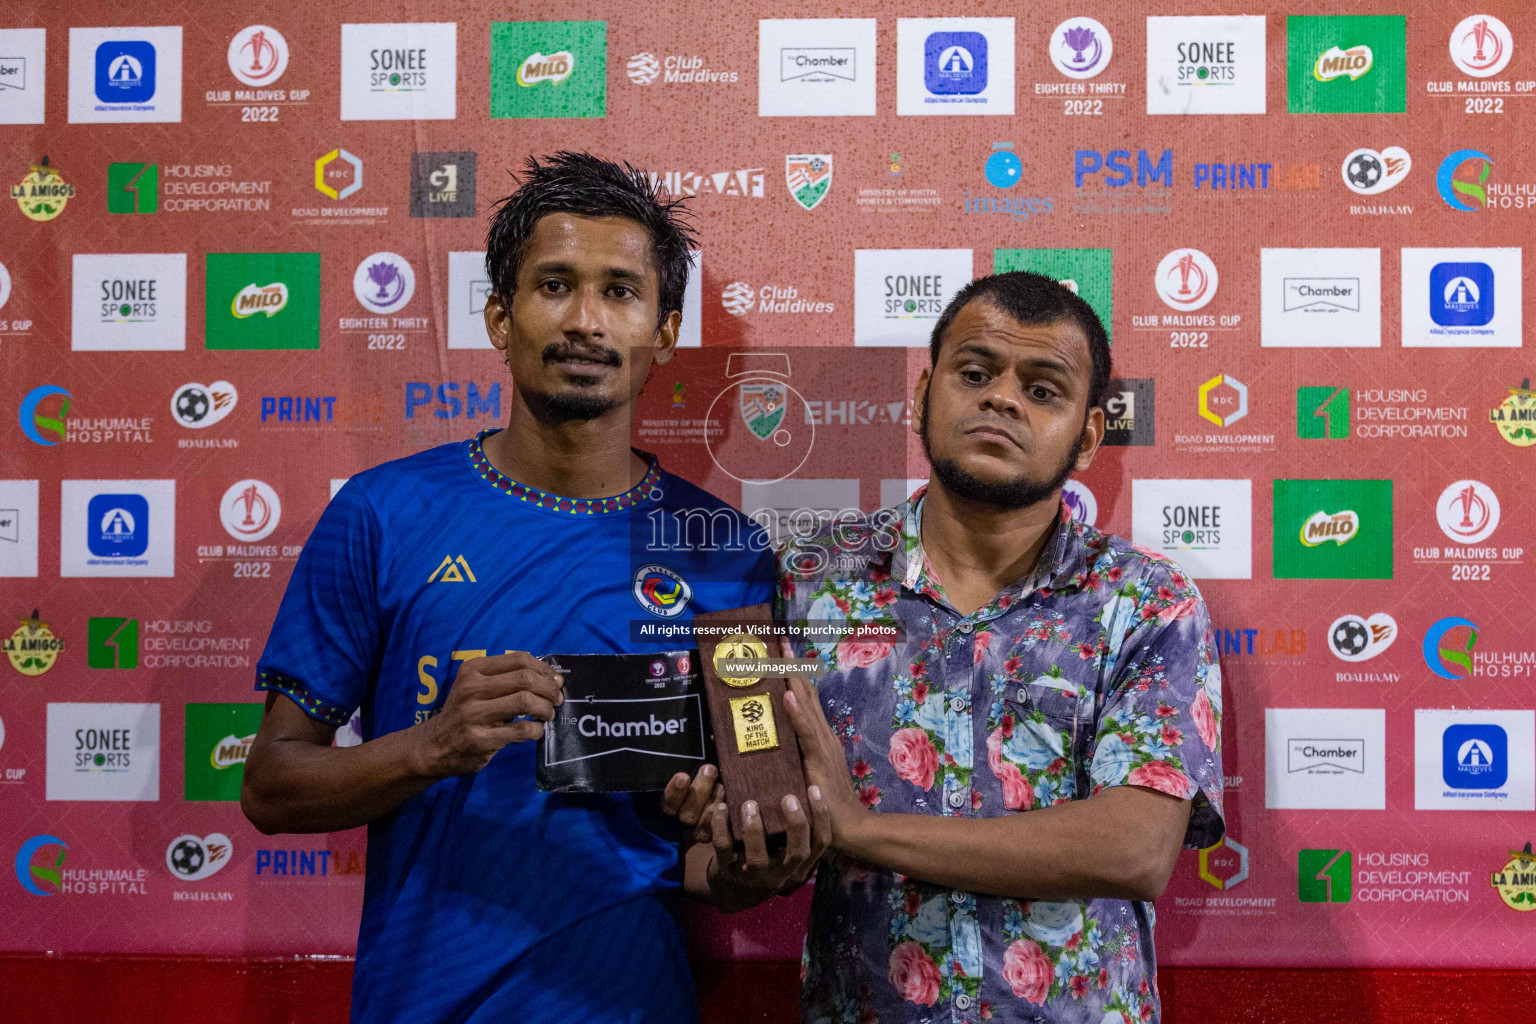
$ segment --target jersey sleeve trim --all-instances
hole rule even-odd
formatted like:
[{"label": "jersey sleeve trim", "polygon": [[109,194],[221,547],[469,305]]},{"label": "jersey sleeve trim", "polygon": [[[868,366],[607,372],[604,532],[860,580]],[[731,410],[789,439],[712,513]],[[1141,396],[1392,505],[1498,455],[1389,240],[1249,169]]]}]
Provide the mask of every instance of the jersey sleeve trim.
[{"label": "jersey sleeve trim", "polygon": [[283,674],[269,670],[259,670],[255,689],[280,692],[292,699],[306,714],[320,721],[337,726],[345,726],[352,718],[352,711],[341,708],[313,694],[300,682]]}]

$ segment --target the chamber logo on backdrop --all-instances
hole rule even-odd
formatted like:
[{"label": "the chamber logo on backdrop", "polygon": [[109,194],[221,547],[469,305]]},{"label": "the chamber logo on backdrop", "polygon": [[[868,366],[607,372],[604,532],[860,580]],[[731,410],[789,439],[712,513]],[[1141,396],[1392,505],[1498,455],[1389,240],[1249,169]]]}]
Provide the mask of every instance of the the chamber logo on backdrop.
[{"label": "the chamber logo on backdrop", "polygon": [[476,212],[476,153],[467,151],[413,152],[411,156],[410,216],[426,218],[454,218],[473,217]]},{"label": "the chamber logo on backdrop", "polygon": [[1132,479],[1132,541],[1168,557],[1195,579],[1250,579],[1252,575],[1252,481],[1245,479]]},{"label": "the chamber logo on backdrop", "polygon": [[205,311],[205,343],[208,350],[236,350],[317,349],[319,345],[319,297],[320,253],[210,253],[206,254]]},{"label": "the chamber logo on backdrop", "polygon": [[1273,483],[1273,572],[1275,579],[1391,579],[1393,575],[1393,482],[1389,480],[1320,480],[1276,479]]},{"label": "the chamber logo on backdrop", "polygon": [[68,119],[70,123],[134,123],[177,122],[181,121],[182,81],[182,26],[134,28],[69,28],[69,80]]},{"label": "the chamber logo on backdrop", "polygon": [[185,349],[186,291],[186,253],[128,254],[75,254],[73,260],[72,349],[76,351],[179,351]]},{"label": "the chamber logo on backdrop", "polygon": [[856,249],[854,253],[855,301],[854,343],[858,346],[892,346],[927,347],[933,325],[953,296],[973,278],[973,251],[969,249]]},{"label": "the chamber logo on backdrop", "polygon": [[597,118],[606,117],[607,43],[607,21],[551,21],[547,22],[493,22],[491,26],[491,70],[490,117],[495,118],[546,118],[550,117]]},{"label": "the chamber logo on backdrop", "polygon": [[47,673],[54,665],[65,648],[64,639],[54,634],[49,623],[40,619],[38,609],[34,609],[31,615],[22,617],[16,630],[0,641],[0,650],[4,651],[12,667],[22,675],[34,677]]},{"label": "the chamber logo on backdrop", "polygon": [[1405,248],[1401,250],[1402,278],[1402,339],[1404,347],[1478,348],[1522,346],[1522,256],[1520,248]]},{"label": "the chamber logo on backdrop", "polygon": [[35,479],[0,480],[0,578],[35,578],[38,574],[39,508],[39,481]]},{"label": "the chamber logo on backdrop", "polygon": [[1286,30],[1287,64],[1287,108],[1290,113],[1403,113],[1406,109],[1406,17],[1399,15],[1351,15],[1343,16],[1288,16]]},{"label": "the chamber logo on backdrop", "polygon": [[1016,271],[1029,271],[1053,278],[1084,300],[1098,316],[1108,337],[1113,340],[1113,296],[1112,253],[1110,249],[1061,248],[1057,249],[994,249],[993,254],[993,273]]},{"label": "the chamber logo on backdrop", "polygon": [[341,24],[340,120],[418,120],[453,119],[456,115],[456,24],[452,22],[431,23],[379,23]]},{"label": "the chamber logo on backdrop", "polygon": [[159,703],[49,703],[47,707],[47,764],[46,798],[51,801],[154,801],[159,799],[160,711]]},{"label": "the chamber logo on backdrop", "polygon": [[1360,662],[1370,660],[1388,649],[1397,636],[1398,628],[1392,616],[1383,612],[1366,617],[1351,613],[1339,617],[1329,626],[1328,639],[1330,651],[1341,660],[1348,662]]},{"label": "the chamber logo on backdrop", "polygon": [[46,48],[46,30],[41,28],[26,29],[0,29],[0,124],[43,124],[45,120]]},{"label": "the chamber logo on backdrop", "polygon": [[1265,807],[1269,809],[1352,809],[1383,810],[1386,805],[1386,775],[1385,764],[1386,718],[1384,709],[1266,708],[1265,715],[1266,781]]},{"label": "the chamber logo on backdrop", "polygon": [[69,201],[76,193],[75,187],[67,182],[58,168],[52,165],[48,156],[43,154],[38,163],[29,165],[28,173],[9,191],[22,214],[32,221],[49,222],[63,213]]},{"label": "the chamber logo on backdrop", "polygon": [[1379,249],[1263,248],[1261,252],[1261,346],[1266,347],[1381,347],[1381,255]]},{"label": "the chamber logo on backdrop", "polygon": [[175,573],[175,480],[63,480],[61,484],[60,576],[67,577],[172,577]]},{"label": "the chamber logo on backdrop", "polygon": [[785,181],[791,196],[799,206],[808,211],[817,207],[826,197],[832,183],[834,158],[832,154],[793,154],[785,156]]},{"label": "the chamber logo on backdrop", "polygon": [[1265,18],[1261,16],[1152,16],[1147,18],[1147,114],[1177,115],[1260,114],[1266,113],[1265,52]]},{"label": "the chamber logo on backdrop", "polygon": [[760,19],[758,23],[758,116],[872,116],[876,114],[876,18],[819,18],[815,19]]},{"label": "the chamber logo on backdrop", "polygon": [[897,26],[897,115],[1013,115],[1015,104],[1015,20],[1011,18],[899,18]]},{"label": "the chamber logo on backdrop", "polygon": [[1489,412],[1489,419],[1504,440],[1518,447],[1529,447],[1536,444],[1536,392],[1530,387],[1530,378],[1525,378],[1519,386],[1507,388],[1507,397]]},{"label": "the chamber logo on backdrop", "polygon": [[1417,709],[1414,722],[1415,762],[1415,810],[1536,811],[1536,712],[1529,710]]}]

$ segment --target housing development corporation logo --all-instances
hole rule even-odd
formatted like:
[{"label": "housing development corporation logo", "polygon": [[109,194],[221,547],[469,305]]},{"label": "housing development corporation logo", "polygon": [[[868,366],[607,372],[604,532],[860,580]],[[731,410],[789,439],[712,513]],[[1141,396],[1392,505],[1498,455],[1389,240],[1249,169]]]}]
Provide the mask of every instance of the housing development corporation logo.
[{"label": "housing development corporation logo", "polygon": [[1349,903],[1352,898],[1353,866],[1352,852],[1346,849],[1301,849],[1297,854],[1298,900],[1305,903]]}]

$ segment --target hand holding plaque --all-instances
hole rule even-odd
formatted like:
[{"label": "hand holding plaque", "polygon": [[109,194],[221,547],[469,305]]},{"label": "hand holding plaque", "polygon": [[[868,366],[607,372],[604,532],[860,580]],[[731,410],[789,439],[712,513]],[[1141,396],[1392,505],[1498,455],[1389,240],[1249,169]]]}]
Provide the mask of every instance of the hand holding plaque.
[{"label": "hand holding plaque", "polygon": [[720,671],[721,665],[762,660],[780,652],[769,605],[762,604],[733,610],[697,613],[693,620],[713,728],[720,778],[725,788],[731,831],[739,839],[743,833],[742,805],[748,801],[757,802],[765,833],[772,835],[787,831],[782,810],[783,797],[792,794],[806,807],[806,789],[796,734],[782,704],[787,683],[784,674]]}]

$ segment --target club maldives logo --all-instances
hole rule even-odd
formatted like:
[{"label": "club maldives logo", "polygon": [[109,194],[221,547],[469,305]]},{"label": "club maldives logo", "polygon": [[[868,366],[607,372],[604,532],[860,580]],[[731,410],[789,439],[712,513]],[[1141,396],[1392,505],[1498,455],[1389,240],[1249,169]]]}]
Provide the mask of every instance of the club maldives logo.
[{"label": "club maldives logo", "polygon": [[1508,387],[1509,395],[1495,408],[1490,410],[1489,418],[1506,442],[1519,447],[1529,447],[1536,444],[1536,391],[1531,390],[1530,379],[1526,377],[1519,387]]},{"label": "club maldives logo", "polygon": [[1201,250],[1190,248],[1171,251],[1159,262],[1155,277],[1155,287],[1160,297],[1169,307],[1183,311],[1194,311],[1202,308],[1214,298],[1219,282],[1219,276],[1214,262]]},{"label": "club maldives logo", "polygon": [[409,262],[403,257],[392,252],[377,252],[362,260],[355,271],[353,283],[354,293],[360,304],[372,312],[380,314],[396,312],[405,308],[413,296],[415,283],[414,272]]},{"label": "club maldives logo", "polygon": [[1499,18],[1485,14],[1475,14],[1462,19],[1452,31],[1449,42],[1450,57],[1460,71],[1475,78],[1486,78],[1501,72],[1510,60],[1513,50],[1512,33]]},{"label": "club maldives logo", "polygon": [[[1473,673],[1472,652],[1478,640],[1478,627],[1469,619],[1458,616],[1447,616],[1436,621],[1425,634],[1422,644],[1422,654],[1426,664],[1437,676],[1447,679],[1469,678]],[[1463,627],[1468,631],[1464,647],[1442,647],[1441,643],[1450,631]],[[1463,671],[1459,673],[1451,670],[1448,665],[1459,666]]]},{"label": "club maldives logo", "polygon": [[30,165],[28,174],[18,184],[11,187],[11,195],[24,215],[32,220],[43,222],[50,221],[62,214],[68,202],[75,194],[75,188],[64,180],[58,168],[51,165],[49,159],[45,154],[38,164]]},{"label": "club maldives logo", "polygon": [[1527,842],[1521,851],[1509,851],[1510,859],[1502,869],[1491,873],[1490,885],[1499,895],[1503,903],[1511,909],[1525,912],[1536,910],[1536,854],[1533,854],[1532,843]]},{"label": "club maldives logo", "polygon": [[[15,875],[22,888],[33,895],[48,896],[60,894],[63,890],[62,874],[68,845],[61,838],[45,834],[32,837],[24,842],[18,850],[14,863]],[[51,846],[58,847],[56,858],[50,849],[38,864],[32,862],[40,850]]]},{"label": "club maldives logo", "polygon": [[1493,163],[1491,157],[1477,149],[1462,149],[1449,154],[1439,165],[1436,180],[1438,193],[1447,205],[1458,211],[1471,212],[1486,208],[1488,203],[1487,183],[1491,175]]},{"label": "club maldives logo", "polygon": [[1397,625],[1393,617],[1385,613],[1377,613],[1367,617],[1351,614],[1347,614],[1336,619],[1329,628],[1328,639],[1330,649],[1335,656],[1347,662],[1362,662],[1375,657],[1390,647],[1398,632]]},{"label": "club maldives logo", "polygon": [[31,615],[20,619],[20,626],[0,644],[14,669],[24,675],[35,677],[44,674],[51,669],[64,648],[64,641],[53,634],[48,623],[40,620],[38,610],[34,609]]},{"label": "club maldives logo", "polygon": [[1076,17],[1063,22],[1051,33],[1049,51],[1053,63],[1060,73],[1070,78],[1081,80],[1093,78],[1106,69],[1113,54],[1113,43],[1111,35],[1101,23],[1091,17]]},{"label": "club maldives logo", "polygon": [[1346,156],[1341,167],[1343,180],[1347,187],[1358,194],[1375,195],[1391,189],[1405,178],[1412,166],[1411,155],[1400,146],[1390,146],[1379,151],[1369,148],[1356,149]]},{"label": "club maldives logo", "polygon": [[[18,420],[24,435],[35,444],[46,446],[56,445],[67,438],[66,426],[72,397],[69,391],[56,385],[39,385],[27,393],[18,408]],[[43,412],[40,408],[46,400],[56,397],[60,399],[58,411],[51,415]],[[55,437],[45,436],[45,432]]]},{"label": "club maldives logo", "polygon": [[809,212],[825,199],[831,185],[833,169],[833,156],[829,154],[798,154],[785,156],[785,173],[787,186],[796,203]]},{"label": "club maldives logo", "polygon": [[1498,497],[1492,489],[1478,480],[1458,480],[1443,490],[1436,503],[1436,517],[1442,531],[1451,540],[1460,544],[1476,544],[1491,535],[1499,525],[1501,510]]},{"label": "club maldives logo", "polygon": [[754,308],[755,302],[755,291],[747,282],[737,281],[729,284],[723,289],[721,298],[722,304],[729,314],[736,316],[744,316]]},{"label": "club maldives logo", "polygon": [[253,25],[240,30],[231,39],[227,53],[228,66],[232,74],[242,83],[249,86],[265,86],[275,82],[283,75],[289,61],[289,49],[285,39],[279,31],[269,26]]}]

